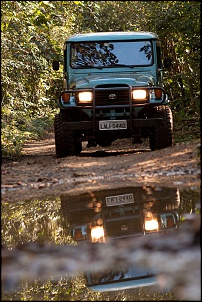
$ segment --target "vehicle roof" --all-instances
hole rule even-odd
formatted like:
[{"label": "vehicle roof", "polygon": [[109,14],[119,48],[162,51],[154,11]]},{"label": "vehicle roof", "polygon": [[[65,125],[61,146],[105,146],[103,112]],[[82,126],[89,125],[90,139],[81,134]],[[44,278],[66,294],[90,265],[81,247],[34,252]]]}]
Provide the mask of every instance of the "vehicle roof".
[{"label": "vehicle roof", "polygon": [[76,34],[69,37],[66,41],[67,42],[93,41],[97,41],[110,40],[110,41],[115,40],[121,40],[140,39],[159,39],[158,35],[154,33],[150,32],[145,32],[141,31],[137,32],[124,32],[121,31],[117,32],[101,32],[81,34]]}]

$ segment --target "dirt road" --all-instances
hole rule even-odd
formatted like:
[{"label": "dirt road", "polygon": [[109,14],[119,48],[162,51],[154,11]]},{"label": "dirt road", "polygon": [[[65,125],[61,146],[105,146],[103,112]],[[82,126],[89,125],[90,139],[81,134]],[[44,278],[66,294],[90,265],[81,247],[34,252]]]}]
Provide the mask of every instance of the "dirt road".
[{"label": "dirt road", "polygon": [[56,158],[55,154],[54,135],[50,134],[48,138],[40,141],[31,141],[25,145],[23,151],[24,155],[15,161],[2,160],[2,201],[17,201],[44,196],[50,196],[57,195],[64,191],[78,194],[84,191],[92,189],[119,188],[125,186],[138,186],[147,185],[175,187],[183,187],[200,185],[200,159],[197,155],[197,148],[200,142],[198,141],[176,144],[172,147],[155,151],[151,151],[145,141],[142,145],[133,145],[130,140],[118,140],[114,142],[110,148],[87,148],[85,144],[81,153],[79,156],[71,156],[63,158]]}]

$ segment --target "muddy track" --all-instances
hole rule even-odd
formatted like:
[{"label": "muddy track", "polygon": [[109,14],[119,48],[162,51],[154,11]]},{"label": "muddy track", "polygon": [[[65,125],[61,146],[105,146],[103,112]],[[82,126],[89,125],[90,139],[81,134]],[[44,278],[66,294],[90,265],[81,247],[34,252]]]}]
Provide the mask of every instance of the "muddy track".
[{"label": "muddy track", "polygon": [[138,186],[147,185],[175,187],[183,187],[200,185],[200,172],[201,172],[197,147],[200,141],[181,143],[165,149],[154,151],[150,150],[146,141],[141,145],[133,145],[129,139],[115,141],[111,147],[105,148],[100,147],[92,148],[87,148],[86,144],[83,144],[83,150],[79,156],[70,156],[63,158],[56,158],[55,153],[54,135],[51,133],[46,139],[39,141],[29,141],[25,146],[23,150],[23,156],[14,161],[2,160],[2,201],[16,201],[37,198],[41,196],[56,196],[63,191],[77,194],[90,189],[97,190],[114,187],[119,188],[125,186]]}]

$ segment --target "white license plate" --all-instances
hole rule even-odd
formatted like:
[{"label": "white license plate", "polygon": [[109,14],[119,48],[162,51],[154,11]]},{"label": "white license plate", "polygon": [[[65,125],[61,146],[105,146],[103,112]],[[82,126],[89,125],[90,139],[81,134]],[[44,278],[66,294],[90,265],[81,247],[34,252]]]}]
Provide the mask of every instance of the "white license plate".
[{"label": "white license plate", "polygon": [[128,193],[128,194],[119,195],[111,196],[106,197],[106,206],[112,206],[125,204],[134,203],[134,198],[132,193]]},{"label": "white license plate", "polygon": [[125,120],[102,120],[104,121],[99,121],[99,130],[118,130],[127,129],[127,121]]}]

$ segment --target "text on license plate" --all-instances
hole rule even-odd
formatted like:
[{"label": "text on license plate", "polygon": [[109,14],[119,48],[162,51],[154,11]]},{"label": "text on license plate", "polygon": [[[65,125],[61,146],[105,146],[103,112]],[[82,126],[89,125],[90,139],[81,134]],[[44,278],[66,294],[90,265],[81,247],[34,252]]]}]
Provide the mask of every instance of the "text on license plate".
[{"label": "text on license plate", "polygon": [[134,198],[132,193],[128,193],[128,194],[119,195],[111,196],[106,197],[106,206],[112,206],[125,204],[134,203]]},{"label": "text on license plate", "polygon": [[104,121],[99,121],[99,130],[114,130],[127,129],[127,121],[125,120],[102,120]]}]

